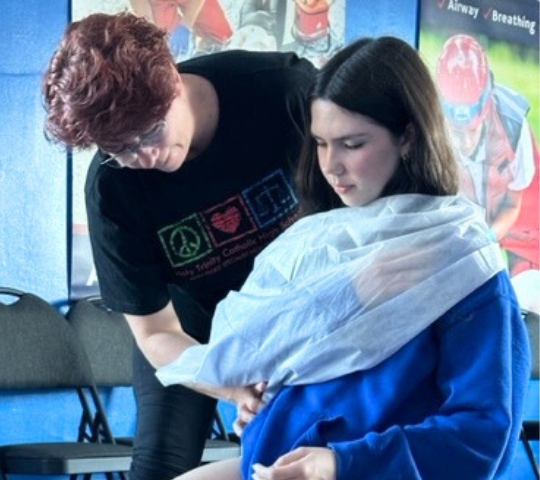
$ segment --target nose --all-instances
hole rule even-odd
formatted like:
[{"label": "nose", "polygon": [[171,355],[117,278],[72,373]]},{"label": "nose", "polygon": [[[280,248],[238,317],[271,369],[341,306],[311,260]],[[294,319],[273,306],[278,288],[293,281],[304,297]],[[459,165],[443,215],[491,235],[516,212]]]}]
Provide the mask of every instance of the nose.
[{"label": "nose", "polygon": [[158,159],[160,153],[160,149],[155,146],[140,146],[137,152],[137,161],[135,164],[136,168],[149,169],[154,168]]},{"label": "nose", "polygon": [[336,152],[330,147],[327,147],[323,149],[320,148],[318,152],[319,162],[321,169],[325,174],[330,175],[339,176],[343,174],[345,170],[344,166]]}]

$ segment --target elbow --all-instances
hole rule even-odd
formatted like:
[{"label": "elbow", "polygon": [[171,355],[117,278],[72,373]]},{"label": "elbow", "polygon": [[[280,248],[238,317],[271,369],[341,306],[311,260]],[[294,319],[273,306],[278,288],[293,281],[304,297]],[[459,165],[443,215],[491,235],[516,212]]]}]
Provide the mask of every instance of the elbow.
[{"label": "elbow", "polygon": [[469,428],[470,438],[469,444],[471,457],[471,461],[477,465],[478,473],[483,476],[477,478],[493,478],[499,472],[504,471],[507,467],[513,455],[519,436],[520,427],[521,423],[519,419],[514,418],[508,409],[500,408],[489,412],[485,412],[472,420]]}]

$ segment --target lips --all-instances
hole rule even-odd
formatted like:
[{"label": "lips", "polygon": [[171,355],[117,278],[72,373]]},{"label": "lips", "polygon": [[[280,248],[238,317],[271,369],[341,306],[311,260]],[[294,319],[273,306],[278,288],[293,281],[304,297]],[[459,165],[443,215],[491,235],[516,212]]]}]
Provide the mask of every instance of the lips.
[{"label": "lips", "polygon": [[354,187],[352,185],[338,184],[334,184],[333,187],[336,193],[341,195],[346,193]]}]

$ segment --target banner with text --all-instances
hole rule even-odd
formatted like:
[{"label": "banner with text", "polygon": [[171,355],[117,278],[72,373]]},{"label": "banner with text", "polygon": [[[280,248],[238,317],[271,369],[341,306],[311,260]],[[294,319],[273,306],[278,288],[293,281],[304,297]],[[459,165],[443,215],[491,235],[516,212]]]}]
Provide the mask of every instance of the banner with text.
[{"label": "banner with text", "polygon": [[460,166],[460,192],[483,207],[494,238],[499,241],[521,302],[539,304],[538,293],[540,286],[539,253],[539,157],[538,140],[540,136],[539,65],[539,0],[423,0],[421,6],[419,49],[422,55],[430,67],[439,89],[442,104],[453,139]]}]

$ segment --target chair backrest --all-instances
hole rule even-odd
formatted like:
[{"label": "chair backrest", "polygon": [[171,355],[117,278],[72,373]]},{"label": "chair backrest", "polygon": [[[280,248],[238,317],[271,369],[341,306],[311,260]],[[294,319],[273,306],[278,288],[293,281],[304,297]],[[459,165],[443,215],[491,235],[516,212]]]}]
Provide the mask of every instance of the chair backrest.
[{"label": "chair backrest", "polygon": [[[67,312],[66,317],[78,334],[88,354],[97,387],[131,386],[133,377],[132,362],[132,357],[134,345],[134,340],[130,329],[122,314],[112,311],[105,307],[100,296],[91,296],[76,301]],[[228,440],[228,433],[218,410],[216,409],[212,435],[218,438]]]},{"label": "chair backrest", "polygon": [[67,319],[77,333],[87,352],[97,387],[132,386],[132,356],[134,341],[129,327],[122,314],[110,310],[105,307],[99,297],[88,297],[75,302],[66,314]]},{"label": "chair backrest", "polygon": [[523,311],[524,318],[528,334],[531,352],[531,379],[538,380],[539,378],[540,334],[540,317],[538,313],[530,311]]},{"label": "chair backrest", "polygon": [[9,295],[18,298],[11,304],[0,303],[0,363],[3,367],[0,371],[0,389],[24,389],[72,388],[93,386],[92,372],[86,353],[75,332],[62,315],[50,304],[36,295],[0,287],[0,296]]}]

